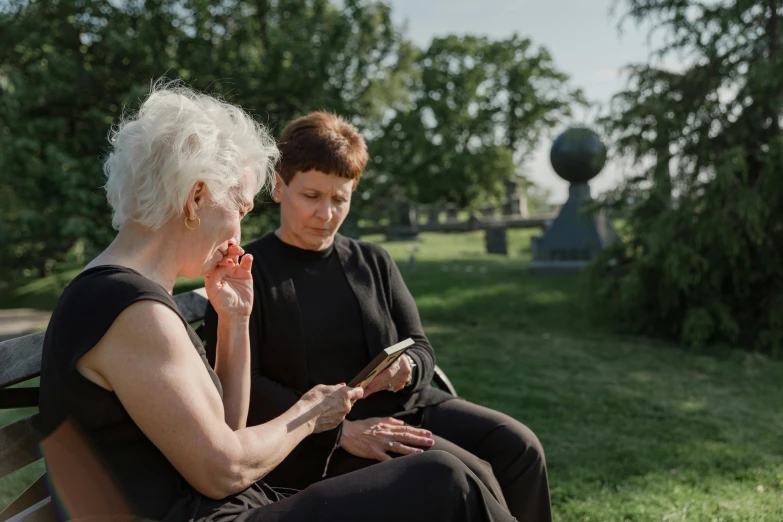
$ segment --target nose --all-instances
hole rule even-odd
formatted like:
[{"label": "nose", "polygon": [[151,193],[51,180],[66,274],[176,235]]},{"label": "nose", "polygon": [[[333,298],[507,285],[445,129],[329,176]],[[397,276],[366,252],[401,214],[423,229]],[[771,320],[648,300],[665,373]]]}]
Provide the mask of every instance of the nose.
[{"label": "nose", "polygon": [[319,203],[316,209],[316,216],[323,221],[327,222],[331,220],[333,212],[331,203],[328,199]]},{"label": "nose", "polygon": [[235,235],[235,236],[229,239],[226,243],[226,252],[228,252],[232,247],[233,246],[239,246],[241,243],[241,231],[238,231]]}]

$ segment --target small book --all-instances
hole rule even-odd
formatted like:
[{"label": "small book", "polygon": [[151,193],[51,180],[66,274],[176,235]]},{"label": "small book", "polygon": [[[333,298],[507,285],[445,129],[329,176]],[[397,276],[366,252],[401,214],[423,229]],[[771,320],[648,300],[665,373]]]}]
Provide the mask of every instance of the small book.
[{"label": "small book", "polygon": [[415,342],[410,338],[408,338],[383,350],[352,380],[348,384],[348,386],[366,388],[378,374],[382,372],[406,352],[405,351]]}]

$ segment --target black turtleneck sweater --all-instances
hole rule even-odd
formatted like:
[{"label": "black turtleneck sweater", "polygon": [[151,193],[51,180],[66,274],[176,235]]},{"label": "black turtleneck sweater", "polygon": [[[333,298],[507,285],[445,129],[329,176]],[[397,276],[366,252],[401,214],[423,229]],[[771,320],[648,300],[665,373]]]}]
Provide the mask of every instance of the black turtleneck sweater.
[{"label": "black turtleneck sweater", "polygon": [[358,300],[351,289],[333,245],[323,251],[304,250],[286,243],[274,236],[290,262],[289,269],[296,292],[302,320],[307,363],[311,387],[320,384],[335,384],[351,380],[371,359],[367,347]]}]

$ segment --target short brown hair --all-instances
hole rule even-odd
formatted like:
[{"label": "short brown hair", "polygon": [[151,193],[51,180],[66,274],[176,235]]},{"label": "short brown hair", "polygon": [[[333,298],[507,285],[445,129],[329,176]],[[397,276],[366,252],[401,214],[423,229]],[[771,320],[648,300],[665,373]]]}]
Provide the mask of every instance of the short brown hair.
[{"label": "short brown hair", "polygon": [[284,128],[279,141],[279,148],[282,154],[278,167],[278,173],[287,185],[297,172],[305,172],[311,170],[317,170],[326,174],[354,180],[358,182],[368,161],[368,154],[365,141],[354,126],[339,116],[330,113],[318,111],[299,118],[290,123]]}]

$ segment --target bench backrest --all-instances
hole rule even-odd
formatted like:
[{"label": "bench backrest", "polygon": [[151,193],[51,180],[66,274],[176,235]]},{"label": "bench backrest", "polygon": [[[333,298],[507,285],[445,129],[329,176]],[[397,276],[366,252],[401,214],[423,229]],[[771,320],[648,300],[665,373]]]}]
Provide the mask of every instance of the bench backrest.
[{"label": "bench backrest", "polygon": [[[38,406],[38,387],[10,387],[40,376],[44,331],[0,342],[0,409],[12,409]],[[0,479],[42,458],[38,448],[41,437],[37,424],[37,413],[0,428]],[[0,514],[0,522],[49,522],[55,519],[45,475],[41,475]],[[181,313],[189,323],[196,323],[204,319],[208,302],[204,287],[174,296]],[[434,384],[456,396],[456,391],[444,373],[436,366]]]}]

